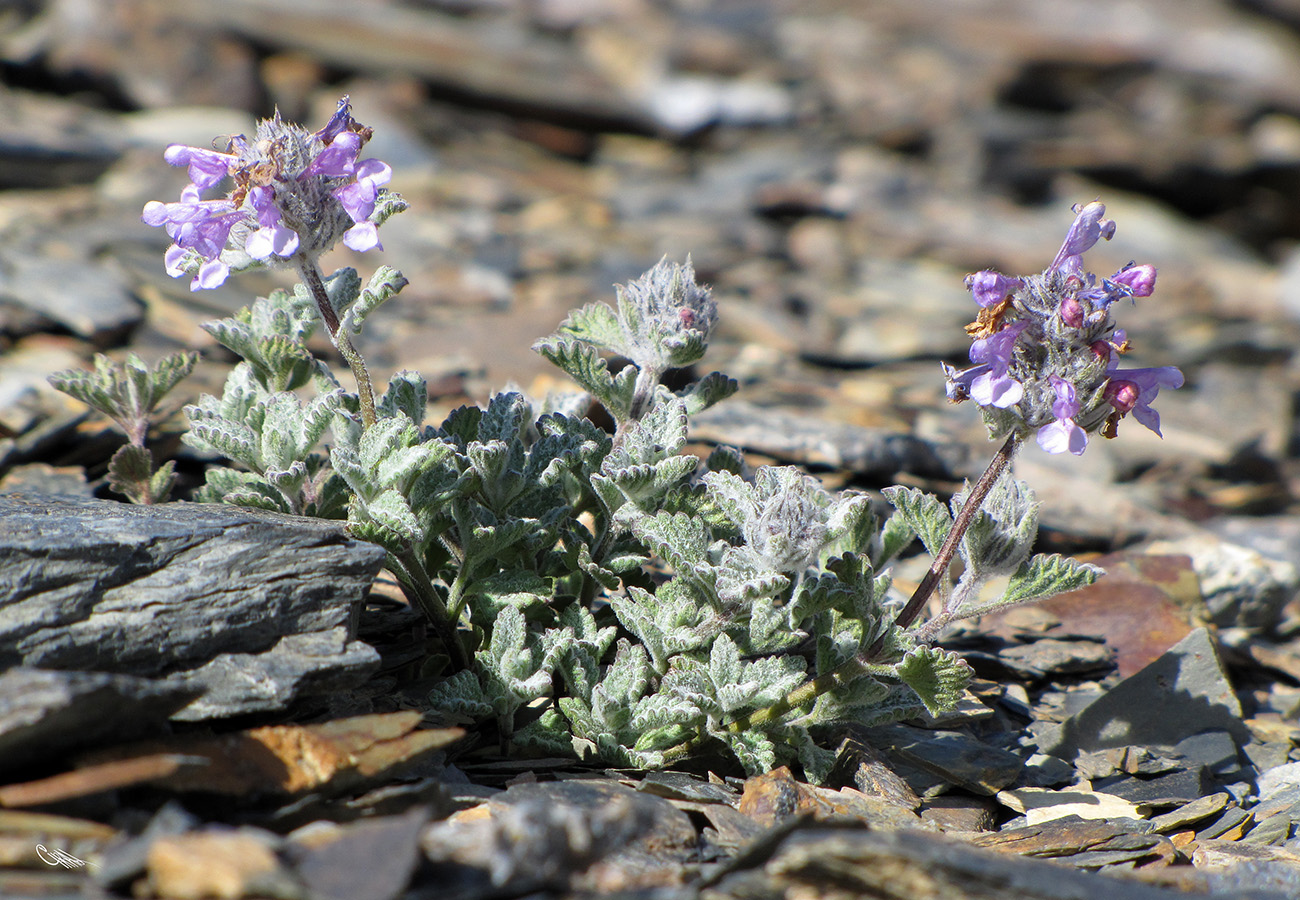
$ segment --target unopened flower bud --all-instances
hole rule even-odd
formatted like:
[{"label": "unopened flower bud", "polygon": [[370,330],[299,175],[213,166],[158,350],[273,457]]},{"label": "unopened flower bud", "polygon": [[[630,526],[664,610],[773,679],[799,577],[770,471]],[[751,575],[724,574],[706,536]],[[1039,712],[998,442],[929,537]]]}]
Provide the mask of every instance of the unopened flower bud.
[{"label": "unopened flower bud", "polygon": [[1073,328],[1083,327],[1085,313],[1082,305],[1073,297],[1067,296],[1062,300],[1059,311],[1062,321],[1067,325]]},{"label": "unopened flower bud", "polygon": [[1135,297],[1146,297],[1151,295],[1154,289],[1157,271],[1153,265],[1131,265],[1117,273],[1112,277],[1111,281],[1128,289],[1130,296]]},{"label": "unopened flower bud", "polygon": [[1010,277],[990,270],[985,270],[966,277],[965,284],[980,307],[988,308],[999,304],[1010,294],[1023,285],[1022,279]]},{"label": "unopened flower bud", "polygon": [[1140,387],[1133,382],[1124,380],[1111,380],[1104,391],[1103,397],[1117,410],[1122,413],[1128,413],[1134,408],[1140,396]]}]

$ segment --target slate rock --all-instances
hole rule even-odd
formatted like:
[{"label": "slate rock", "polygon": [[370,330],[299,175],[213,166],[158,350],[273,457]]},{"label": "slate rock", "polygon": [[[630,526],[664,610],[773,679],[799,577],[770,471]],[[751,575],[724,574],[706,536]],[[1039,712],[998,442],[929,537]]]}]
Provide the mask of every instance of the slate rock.
[{"label": "slate rock", "polygon": [[966,452],[961,448],[945,446],[907,434],[882,429],[834,423],[777,409],[762,408],[745,401],[733,399],[692,417],[690,421],[691,438],[731,445],[799,464],[846,469],[870,477],[890,478],[902,471],[928,476],[950,478],[964,467]]},{"label": "slate rock", "polygon": [[1209,730],[1183,739],[1173,746],[1174,752],[1192,763],[1205,766],[1210,772],[1217,776],[1230,776],[1238,774],[1241,770],[1241,762],[1237,744],[1232,734],[1223,730]]},{"label": "slate rock", "polygon": [[306,690],[331,690],[359,683],[379,662],[374,650],[351,639],[355,614],[384,557],[380,548],[350,539],[340,524],[218,505],[176,503],[145,507],[79,498],[22,493],[0,495],[0,517],[7,525],[0,537],[0,664],[166,677],[204,691],[198,715],[211,716],[282,708]]},{"label": "slate rock", "polygon": [[516,784],[483,805],[462,812],[427,829],[421,840],[422,849],[450,888],[446,896],[483,897],[489,885],[520,890],[571,885],[575,888],[627,889],[681,881],[681,864],[694,854],[699,836],[688,815],[665,800],[607,780],[572,781]]},{"label": "slate rock", "polygon": [[1005,666],[1018,676],[1039,679],[1049,675],[1077,674],[1103,670],[1113,665],[1115,654],[1113,649],[1099,642],[1082,640],[1059,640],[1050,638],[1006,647],[997,654],[997,659]]},{"label": "slate rock", "polygon": [[1150,822],[1153,832],[1165,833],[1182,830],[1189,826],[1200,822],[1214,815],[1220,814],[1226,807],[1230,798],[1226,792],[1219,792],[1197,798],[1172,811],[1151,818]]},{"label": "slate rock", "polygon": [[1174,806],[1187,803],[1210,793],[1212,781],[1204,767],[1198,766],[1190,769],[1149,778],[1122,776],[1096,780],[1093,785],[1096,789],[1133,802],[1149,806]]},{"label": "slate rock", "polygon": [[1278,766],[1261,773],[1257,781],[1258,796],[1261,801],[1284,799],[1300,803],[1300,762],[1293,762]]},{"label": "slate rock", "polygon": [[167,682],[202,689],[202,695],[172,716],[176,721],[197,721],[205,719],[283,710],[299,696],[325,696],[357,686],[379,667],[379,653],[366,642],[349,639],[348,627],[340,626],[329,631],[286,635],[262,653],[223,653],[200,667],[169,676]]},{"label": "slate rock", "polygon": [[1078,900],[1105,896],[1111,900],[1173,900],[1187,895],[1134,881],[1124,881],[1062,867],[1049,862],[978,850],[965,842],[915,831],[864,831],[807,828],[786,836],[760,870],[736,872],[727,876],[716,887],[717,896],[738,898],[835,896],[848,897],[933,898],[961,897],[970,900],[1006,900]]},{"label": "slate rock", "polygon": [[419,836],[429,817],[428,807],[416,807],[402,815],[373,818],[343,826],[325,822],[314,823],[290,835],[288,853],[295,863],[296,872],[309,889],[314,900],[353,900],[362,896],[374,900],[390,900],[403,894],[420,860]]},{"label": "slate rock", "polygon": [[9,771],[27,763],[50,758],[69,750],[98,745],[104,738],[129,739],[164,729],[169,716],[192,700],[194,689],[183,685],[124,675],[82,672],[62,672],[19,666],[0,674],[0,770]]},{"label": "slate rock", "polygon": [[949,731],[933,731],[900,724],[872,728],[867,737],[887,758],[896,759],[921,769],[948,782],[978,794],[991,795],[1013,783],[1024,767],[1023,761],[1015,754],[982,741],[963,732]]},{"label": "slate rock", "polygon": [[1257,632],[1270,633],[1276,628],[1283,608],[1300,590],[1300,571],[1294,563],[1266,556],[1253,549],[1206,534],[1170,542],[1160,542],[1147,548],[1149,552],[1166,554],[1183,553],[1190,557],[1199,579],[1206,606],[1215,624],[1221,627],[1238,626]]},{"label": "slate rock", "polygon": [[1193,864],[1206,874],[1210,888],[1216,892],[1240,894],[1249,891],[1256,896],[1287,898],[1300,896],[1300,855],[1282,848],[1257,846],[1224,840],[1201,840],[1192,855]]},{"label": "slate rock", "polygon": [[1214,729],[1226,730],[1242,745],[1250,739],[1242,719],[1242,710],[1224,671],[1208,632],[1204,628],[1195,630],[1159,658],[1120,683],[1066,720],[1059,729],[1042,728],[1036,731],[1040,751],[1072,761],[1079,752],[1126,746],[1169,747],[1190,736]]}]

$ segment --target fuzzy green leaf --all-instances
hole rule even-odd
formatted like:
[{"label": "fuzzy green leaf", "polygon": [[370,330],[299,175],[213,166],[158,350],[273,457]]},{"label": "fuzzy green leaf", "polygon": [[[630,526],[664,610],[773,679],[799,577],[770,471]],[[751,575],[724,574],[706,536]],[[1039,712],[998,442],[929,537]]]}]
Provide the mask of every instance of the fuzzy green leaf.
[{"label": "fuzzy green leaf", "polygon": [[392,374],[387,389],[376,405],[377,415],[381,418],[392,418],[401,413],[419,428],[423,423],[428,401],[428,389],[426,380],[418,372],[402,370]]},{"label": "fuzzy green leaf", "polygon": [[[341,315],[340,327],[349,334],[360,334],[367,317],[404,288],[410,282],[401,272],[389,266],[381,266],[372,276],[366,288],[360,292],[355,302],[347,306],[346,311]],[[354,270],[347,269],[335,274],[349,272],[353,278],[357,275]],[[352,290],[352,284],[347,287]]]},{"label": "fuzzy green leaf", "polygon": [[907,526],[918,535],[931,555],[937,554],[952,527],[952,515],[942,503],[933,496],[911,487],[887,487],[881,492],[897,510],[897,515],[902,517]]},{"label": "fuzzy green leaf", "polygon": [[737,381],[718,372],[712,372],[692,384],[680,394],[685,404],[688,415],[695,415],[703,411],[734,394],[740,388]]},{"label": "fuzzy green leaf", "polygon": [[1102,572],[1098,567],[1078,562],[1058,554],[1036,554],[1020,566],[1011,578],[1003,595],[991,604],[967,612],[963,610],[966,615],[977,615],[1004,607],[1074,590],[1094,582]]},{"label": "fuzzy green leaf", "polygon": [[956,654],[939,648],[920,647],[908,653],[895,669],[899,679],[914,691],[930,714],[935,715],[955,708],[972,677],[972,672],[968,664]]}]

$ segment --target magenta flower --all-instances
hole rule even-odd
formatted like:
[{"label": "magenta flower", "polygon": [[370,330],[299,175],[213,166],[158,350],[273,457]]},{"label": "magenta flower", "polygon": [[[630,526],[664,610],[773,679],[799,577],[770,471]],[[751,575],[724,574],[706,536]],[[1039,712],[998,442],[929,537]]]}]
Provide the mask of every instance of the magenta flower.
[{"label": "magenta flower", "polygon": [[1153,294],[1157,271],[1153,265],[1130,265],[1115,274],[1109,281],[1125,288],[1131,297],[1146,297]]},{"label": "magenta flower", "polygon": [[1051,409],[1056,420],[1039,428],[1037,432],[1037,441],[1040,447],[1050,453],[1059,453],[1067,451],[1080,456],[1087,447],[1087,434],[1074,420],[1080,411],[1080,405],[1077,400],[1075,385],[1057,376],[1051,375],[1049,380],[1055,392],[1056,399]]},{"label": "magenta flower", "polygon": [[1104,392],[1105,398],[1121,417],[1131,411],[1136,419],[1148,429],[1161,436],[1159,413],[1150,406],[1161,388],[1177,389],[1183,385],[1185,380],[1180,370],[1175,367],[1159,367],[1122,370],[1117,368],[1118,359],[1113,358],[1109,367],[1111,379]]}]

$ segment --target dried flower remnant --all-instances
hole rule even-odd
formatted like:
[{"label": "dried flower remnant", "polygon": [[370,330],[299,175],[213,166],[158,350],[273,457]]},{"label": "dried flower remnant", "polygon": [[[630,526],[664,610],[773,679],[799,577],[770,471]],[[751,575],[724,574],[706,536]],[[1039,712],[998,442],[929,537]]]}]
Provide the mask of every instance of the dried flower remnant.
[{"label": "dried flower remnant", "polygon": [[1157,279],[1155,266],[1130,264],[1106,279],[1085,271],[1082,256],[1101,239],[1109,240],[1115,234],[1115,223],[1106,217],[1104,204],[1096,202],[1075,208],[1076,217],[1055,259],[1041,274],[1014,278],[987,270],[967,277],[967,285],[980,308],[979,318],[967,329],[975,339],[969,355],[975,365],[962,371],[945,365],[948,397],[956,402],[971,398],[981,407],[992,437],[1022,439],[1033,433],[1041,447],[1051,453],[1083,454],[1090,432],[1115,437],[1119,421],[1128,413],[1159,435],[1159,417],[1151,405],[1160,388],[1177,388],[1183,384],[1183,376],[1175,367],[1129,370],[1118,369],[1118,358],[1129,346],[1123,331],[1115,329],[1111,311],[1116,301],[1151,296]]}]

